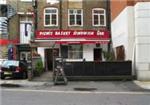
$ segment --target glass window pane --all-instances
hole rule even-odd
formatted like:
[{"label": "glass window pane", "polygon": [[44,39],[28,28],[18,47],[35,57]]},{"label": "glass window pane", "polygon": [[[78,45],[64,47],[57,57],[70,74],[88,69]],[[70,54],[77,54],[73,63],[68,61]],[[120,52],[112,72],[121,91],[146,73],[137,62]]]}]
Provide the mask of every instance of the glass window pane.
[{"label": "glass window pane", "polygon": [[47,9],[46,8],[45,13],[56,13],[56,9]]},{"label": "glass window pane", "polygon": [[77,10],[77,14],[81,14],[81,10]]},{"label": "glass window pane", "polygon": [[75,23],[75,16],[74,15],[70,15],[70,25],[74,25]]},{"label": "glass window pane", "polygon": [[69,45],[68,49],[69,49],[68,53],[68,57],[71,59],[82,59],[83,57],[83,46],[81,45]]},{"label": "glass window pane", "polygon": [[81,20],[82,22],[81,15],[77,15],[77,20],[76,18],[77,22],[77,25],[81,25]]},{"label": "glass window pane", "polygon": [[45,15],[45,25],[49,25],[50,23],[50,15]]},{"label": "glass window pane", "polygon": [[74,10],[69,10],[69,14],[73,14],[74,12]]},{"label": "glass window pane", "polygon": [[104,15],[101,15],[100,18],[100,24],[103,25],[104,25]]},{"label": "glass window pane", "polygon": [[94,10],[94,13],[99,14],[104,14],[104,10]]},{"label": "glass window pane", "polygon": [[98,15],[94,15],[94,25],[98,25]]},{"label": "glass window pane", "polygon": [[56,25],[56,15],[52,15],[52,24],[55,25]]}]

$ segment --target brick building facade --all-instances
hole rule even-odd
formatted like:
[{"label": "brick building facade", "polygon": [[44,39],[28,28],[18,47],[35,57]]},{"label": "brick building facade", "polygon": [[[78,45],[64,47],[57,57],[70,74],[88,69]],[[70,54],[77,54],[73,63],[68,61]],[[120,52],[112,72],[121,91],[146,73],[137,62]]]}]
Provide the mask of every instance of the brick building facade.
[{"label": "brick building facade", "polygon": [[[65,58],[69,61],[83,61],[83,59],[87,61],[92,61],[97,60],[102,61],[103,59],[103,51],[107,51],[108,47],[109,38],[108,31],[109,32],[108,28],[109,22],[107,22],[108,18],[107,13],[108,6],[107,1],[97,0],[89,1],[91,0],[61,0],[63,1],[53,0],[55,1],[51,2],[48,0],[44,0],[42,1],[38,1],[38,7],[37,5],[38,13],[38,22],[37,31],[38,31],[35,37],[35,41],[31,43],[34,45],[32,46],[37,45],[37,52],[40,54],[45,65],[45,69],[52,70],[52,63],[53,59],[52,50],[54,49],[58,52],[56,56],[61,56]],[[88,35],[84,35],[85,37],[82,35],[75,37],[76,35],[73,36],[71,33],[75,33],[76,31],[80,31],[80,33],[86,33],[89,31],[96,33],[96,32],[105,33],[108,37],[106,40],[98,39],[88,40],[86,39]],[[49,32],[56,33],[60,33],[58,38],[58,35],[47,35],[47,37],[43,35],[43,37],[38,33],[47,33]],[[64,33],[68,33],[65,35],[69,37],[65,37]]]},{"label": "brick building facade", "polygon": [[[105,0],[47,0],[4,0],[6,7],[2,8],[1,7],[1,11],[9,5],[13,8],[14,12],[13,16],[9,17],[8,26],[8,36],[7,38],[8,42],[4,44],[6,48],[13,47],[13,59],[17,59],[21,60],[24,58],[29,62],[31,62],[31,47],[36,49],[35,52],[39,54],[42,58],[44,65],[47,70],[52,70],[52,63],[53,57],[52,50],[54,49],[58,51],[57,55],[62,56],[68,60],[73,61],[84,61],[82,60],[91,61],[96,61],[94,60],[100,61],[104,60],[103,51],[108,51],[108,44],[110,39],[109,32],[109,19],[108,2]],[[57,33],[61,31],[60,36],[62,36],[56,39],[50,37],[42,38],[38,38],[37,32],[43,31],[51,31]],[[67,33],[77,33],[73,36],[72,34],[68,37],[61,37],[64,36],[61,33]],[[32,5],[37,1],[37,15]],[[36,26],[36,32],[33,30]],[[7,12],[9,11],[4,11]],[[37,23],[36,21],[37,18]]]},{"label": "brick building facade", "polygon": [[[24,0],[2,0],[4,1],[1,5],[0,3],[1,9],[1,17],[6,17],[7,19],[7,38],[1,38],[1,45],[2,49],[5,49],[5,54],[3,51],[1,55],[3,55],[2,58],[15,59],[21,59],[24,57],[20,57],[25,55],[27,60],[30,51],[29,44],[31,37],[31,31],[33,24],[33,13],[32,4],[32,0],[28,1]],[[9,50],[11,47],[12,51],[13,54],[11,54],[10,55]],[[27,25],[24,24],[27,24],[30,23],[30,29]],[[25,35],[25,31],[26,30],[26,33],[29,35]],[[28,54],[28,55],[26,54],[27,52]],[[20,47],[22,46],[23,48]],[[29,30],[27,30],[28,28]],[[26,25],[26,28],[25,27]]]}]

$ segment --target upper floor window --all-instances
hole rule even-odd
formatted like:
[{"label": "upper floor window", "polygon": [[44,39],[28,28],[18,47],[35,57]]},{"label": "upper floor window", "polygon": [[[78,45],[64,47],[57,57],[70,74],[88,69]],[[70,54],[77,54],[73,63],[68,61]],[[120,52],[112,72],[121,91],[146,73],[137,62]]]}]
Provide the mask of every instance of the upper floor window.
[{"label": "upper floor window", "polygon": [[68,21],[69,19],[68,25],[71,26],[82,26],[83,24],[83,11],[80,9],[69,9],[68,12],[68,19],[69,17]]},{"label": "upper floor window", "polygon": [[54,4],[59,3],[60,0],[46,0],[47,3]]},{"label": "upper floor window", "polygon": [[44,26],[58,26],[58,9],[56,8],[45,8],[44,13]]},{"label": "upper floor window", "polygon": [[0,4],[6,4],[6,0],[0,0]]},{"label": "upper floor window", "polygon": [[32,0],[21,0],[19,1],[26,2],[32,2]]},{"label": "upper floor window", "polygon": [[94,8],[92,11],[92,22],[93,26],[106,26],[106,13],[105,9],[99,8]]}]

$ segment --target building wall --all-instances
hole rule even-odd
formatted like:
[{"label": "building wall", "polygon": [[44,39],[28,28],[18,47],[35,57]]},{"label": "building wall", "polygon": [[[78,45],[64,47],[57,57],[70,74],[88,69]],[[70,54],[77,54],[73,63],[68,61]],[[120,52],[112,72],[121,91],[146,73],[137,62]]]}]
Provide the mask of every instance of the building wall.
[{"label": "building wall", "polygon": [[136,43],[136,55],[135,60],[136,58],[136,64],[137,76],[139,80],[150,80],[150,29],[149,31],[150,27],[150,2],[144,2],[146,3],[142,2],[144,3],[137,3],[135,6],[135,35],[136,39],[135,37]]},{"label": "building wall", "polygon": [[[43,1],[38,1],[38,29],[42,30],[51,29],[55,29],[72,30],[77,30],[86,29],[84,30],[92,29],[90,30],[95,29],[97,30],[102,29],[106,29],[106,28],[109,23],[107,23],[107,25],[102,27],[103,26],[93,27],[92,24],[92,9],[95,8],[102,8],[106,9],[107,7],[106,3],[108,3],[104,0],[105,1],[99,0],[92,0],[94,1],[88,0],[71,0],[73,1],[67,0],[62,0],[60,3],[62,4],[57,3],[53,4],[45,2],[47,1],[45,0],[41,0]],[[52,27],[44,27],[44,8],[46,8],[47,7],[53,7],[58,8],[58,22],[59,20],[58,26]],[[83,26],[68,26],[68,9],[83,9]],[[83,58],[86,58],[86,60],[91,61],[93,61],[93,50],[95,46],[96,45],[83,45]],[[107,48],[107,46],[102,46],[104,49],[105,51]],[[38,49],[39,53],[41,52]],[[61,11],[60,9],[61,7]],[[90,47],[87,47],[88,46]]]},{"label": "building wall", "polygon": [[[105,29],[107,25],[108,25],[110,24],[106,22],[106,26],[102,27],[104,26],[100,26],[98,27],[92,26],[92,9],[95,8],[102,8],[106,10],[107,10],[107,1],[105,0],[104,1],[100,0],[92,0],[94,1],[90,0],[83,0],[83,8],[84,14],[83,12],[84,16],[84,22],[83,20],[84,25],[84,29],[103,29],[104,28]],[[106,12],[107,14],[107,11]]]},{"label": "building wall", "polygon": [[150,80],[150,60],[149,56],[150,52],[150,41],[149,43],[150,37],[149,39],[150,31],[149,32],[150,24],[150,15],[148,14],[150,11],[150,2],[145,2],[148,0],[143,0],[143,2],[139,2],[139,0],[135,0],[132,6],[127,5],[127,6],[124,5],[124,1],[122,4],[123,9],[119,8],[120,12],[112,17],[111,28],[112,26],[112,37],[113,47],[114,49],[119,46],[122,45],[126,46],[125,47],[126,60],[132,60],[133,68],[133,75],[136,75],[138,80]]},{"label": "building wall", "polygon": [[121,12],[121,10],[122,12],[127,5],[127,1],[129,0],[111,0],[111,4],[110,2],[111,6],[110,4],[111,10],[111,20],[113,21]]},{"label": "building wall", "polygon": [[[54,4],[48,3],[47,4],[46,0],[41,0],[43,1],[38,1],[38,29],[59,29],[61,24],[61,29],[92,29],[90,28],[94,29],[107,28],[105,27],[93,27],[92,24],[92,9],[95,8],[102,8],[106,9],[107,8],[106,1],[104,0],[105,1],[99,0],[92,0],[94,1],[88,0],[78,0],[76,1],[62,0],[61,3],[62,4],[61,7],[59,3]],[[62,13],[61,15],[59,14],[57,15],[63,18],[59,19],[61,18],[57,19],[59,20],[58,28],[57,26],[55,27],[44,27],[44,8],[46,8],[47,7],[54,7],[58,8],[58,13]],[[68,26],[68,9],[83,9],[83,26],[73,26],[75,27],[71,26],[72,27]],[[61,8],[61,12],[59,9],[59,8]],[[107,25],[109,25],[108,23]]]},{"label": "building wall", "polygon": [[125,60],[132,60],[133,53],[133,49],[132,49],[134,45],[134,11],[133,7],[129,6],[130,7],[127,7],[119,14],[117,18],[113,21],[111,27],[112,25],[112,39],[113,47],[114,49],[119,46],[122,46],[123,45],[125,49]]},{"label": "building wall", "polygon": [[[38,9],[37,7],[38,15],[38,29],[42,30],[43,29],[59,29],[59,23],[58,26],[50,27],[44,27],[44,9],[50,7],[58,8],[58,9],[59,10],[59,4],[59,3],[54,4],[56,3],[53,4],[49,3],[48,4],[46,0],[38,0]],[[60,12],[58,11],[58,13]],[[59,13],[58,15],[59,17]]]},{"label": "building wall", "polygon": [[33,21],[33,20],[31,15],[27,15],[28,12],[32,12],[33,11],[32,6],[32,2],[25,2],[18,0],[8,0],[7,3],[8,4],[10,5],[15,9],[16,13],[14,16],[9,19],[9,39],[12,40],[18,38],[16,39],[20,39],[20,21]]},{"label": "building wall", "polygon": [[19,26],[19,22],[18,24],[19,19],[18,15],[16,15],[10,19],[9,24],[9,29],[8,27],[9,34],[9,38],[10,40],[14,40],[18,39],[19,41],[19,31],[18,33]]},{"label": "building wall", "polygon": [[138,2],[149,2],[149,0],[110,0],[111,16],[111,21],[113,21],[124,9],[128,6],[133,6]]}]

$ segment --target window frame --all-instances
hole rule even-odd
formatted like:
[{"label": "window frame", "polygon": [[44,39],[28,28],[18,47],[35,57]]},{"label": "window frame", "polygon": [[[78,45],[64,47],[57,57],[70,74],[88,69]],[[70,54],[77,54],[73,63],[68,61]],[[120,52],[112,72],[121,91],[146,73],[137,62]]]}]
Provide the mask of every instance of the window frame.
[{"label": "window frame", "polygon": [[[76,26],[83,26],[83,9],[68,9],[68,25],[69,27]],[[70,24],[70,14],[71,16],[70,11],[71,10],[75,11],[75,13],[73,13],[73,16],[75,16],[75,24],[73,25]],[[80,13],[81,17],[81,25],[78,25],[77,22],[77,14],[78,16],[77,11],[80,10],[81,10],[81,15]]]},{"label": "window frame", "polygon": [[[44,8],[44,27],[47,27],[58,26],[58,8],[54,8],[48,7],[46,8]],[[54,15],[56,15],[56,24],[52,24],[52,15],[56,14]],[[50,17],[50,22],[47,26],[46,21],[46,15],[49,15]],[[56,10],[56,13],[46,13],[46,10]]]},{"label": "window frame", "polygon": [[[92,25],[95,26],[106,26],[106,10],[102,8],[93,8],[92,11]],[[98,24],[94,24],[94,19],[95,21],[94,16],[94,15],[98,16]],[[104,13],[97,14],[93,12],[95,11],[95,10],[104,11]],[[104,24],[99,23],[101,22],[101,21],[100,17],[101,15],[104,16]]]},{"label": "window frame", "polygon": [[[69,47],[73,46],[77,46],[77,44],[71,44],[69,45],[68,46],[68,59],[77,59],[75,60],[82,59],[83,59],[83,45],[79,45],[82,47],[81,52],[80,50],[76,51],[74,49],[72,50],[71,51]],[[70,53],[75,54],[73,53],[78,53],[82,54],[81,57],[82,58],[74,58],[74,55],[73,58],[71,58],[69,54],[72,54]]]},{"label": "window frame", "polygon": [[19,0],[22,2],[32,2],[32,0]]}]

